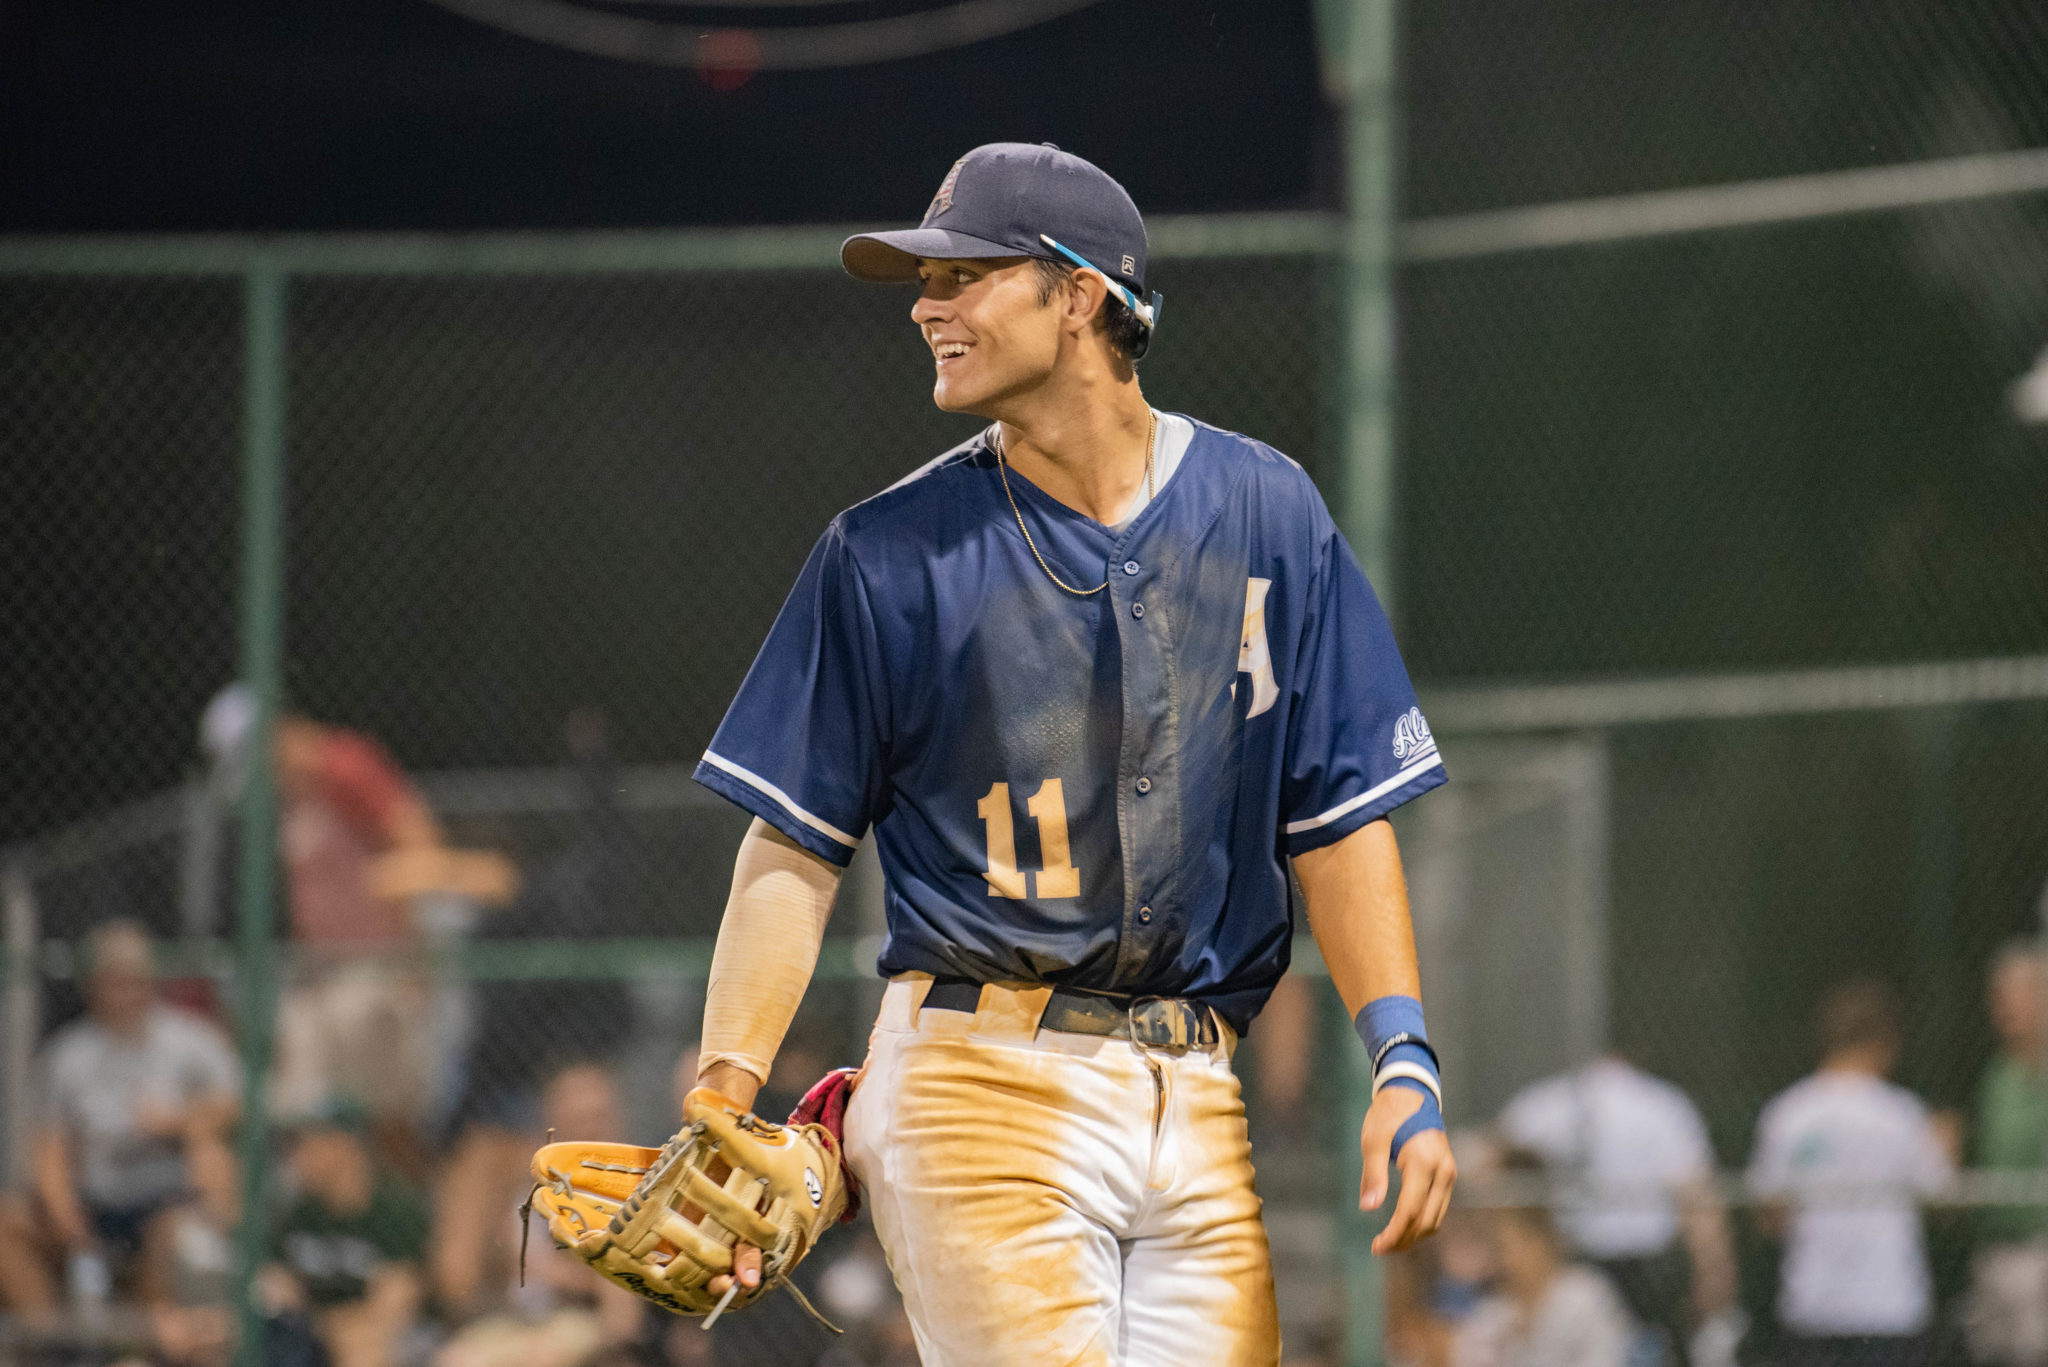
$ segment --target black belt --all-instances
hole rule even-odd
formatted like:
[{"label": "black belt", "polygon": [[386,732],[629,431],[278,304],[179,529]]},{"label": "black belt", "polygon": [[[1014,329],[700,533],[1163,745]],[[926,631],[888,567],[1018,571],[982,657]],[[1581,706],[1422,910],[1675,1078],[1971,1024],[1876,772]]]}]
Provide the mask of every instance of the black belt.
[{"label": "black belt", "polygon": [[[1177,1052],[1191,1048],[1214,1049],[1220,1038],[1214,1011],[1197,1002],[1182,998],[1108,996],[1055,987],[1039,1021],[1039,1028],[1064,1032],[1127,1039],[1144,1046]],[[921,1009],[976,1012],[983,983],[963,977],[935,976]]]}]

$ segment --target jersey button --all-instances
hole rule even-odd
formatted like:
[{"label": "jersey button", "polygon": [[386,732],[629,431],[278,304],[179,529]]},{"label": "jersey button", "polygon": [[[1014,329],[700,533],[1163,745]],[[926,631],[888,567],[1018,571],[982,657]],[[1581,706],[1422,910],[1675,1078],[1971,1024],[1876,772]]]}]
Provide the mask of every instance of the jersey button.
[{"label": "jersey button", "polygon": [[1141,777],[1136,780],[1135,787],[1137,792],[1142,795],[1147,793],[1151,790],[1152,784],[1148,777]]},{"label": "jersey button", "polygon": [[1152,909],[1148,906],[1140,908],[1138,915],[1139,922],[1149,924],[1153,917]]},{"label": "jersey button", "polygon": [[1134,576],[1138,574],[1140,570],[1140,564],[1134,560],[1127,560],[1123,566],[1124,572],[1129,576]]},{"label": "jersey button", "polygon": [[1131,610],[1134,618],[1142,618],[1145,614],[1145,606],[1141,603],[1134,603]]}]

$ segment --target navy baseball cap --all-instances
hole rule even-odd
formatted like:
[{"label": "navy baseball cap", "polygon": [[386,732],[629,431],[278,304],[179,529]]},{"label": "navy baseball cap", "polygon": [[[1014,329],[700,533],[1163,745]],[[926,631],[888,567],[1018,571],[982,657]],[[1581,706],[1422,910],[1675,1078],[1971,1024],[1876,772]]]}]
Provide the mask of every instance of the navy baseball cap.
[{"label": "navy baseball cap", "polygon": [[1068,261],[1102,275],[1149,329],[1156,321],[1159,299],[1144,292],[1148,240],[1141,215],[1123,187],[1092,163],[1050,144],[992,143],[975,148],[953,164],[917,228],[855,235],[841,245],[842,266],[857,279],[885,283],[916,282],[916,259],[984,259],[1019,256]]}]

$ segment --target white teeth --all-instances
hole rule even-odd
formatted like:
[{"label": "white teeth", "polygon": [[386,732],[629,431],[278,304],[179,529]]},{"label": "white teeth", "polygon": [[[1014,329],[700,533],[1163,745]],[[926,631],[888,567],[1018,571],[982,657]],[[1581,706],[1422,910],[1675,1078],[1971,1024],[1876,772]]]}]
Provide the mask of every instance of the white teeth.
[{"label": "white teeth", "polygon": [[941,360],[954,358],[965,354],[968,348],[965,344],[955,343],[943,343],[938,346],[936,353]]}]

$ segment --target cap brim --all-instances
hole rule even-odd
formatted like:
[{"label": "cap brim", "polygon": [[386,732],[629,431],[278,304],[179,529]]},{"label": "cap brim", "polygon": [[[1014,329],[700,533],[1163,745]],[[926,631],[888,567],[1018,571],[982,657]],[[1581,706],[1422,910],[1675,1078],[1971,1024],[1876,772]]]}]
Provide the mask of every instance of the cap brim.
[{"label": "cap brim", "polygon": [[919,228],[855,235],[842,243],[841,258],[844,269],[857,279],[879,283],[906,283],[918,280],[916,265],[918,258],[974,260],[1033,255],[1011,246],[939,228]]}]

